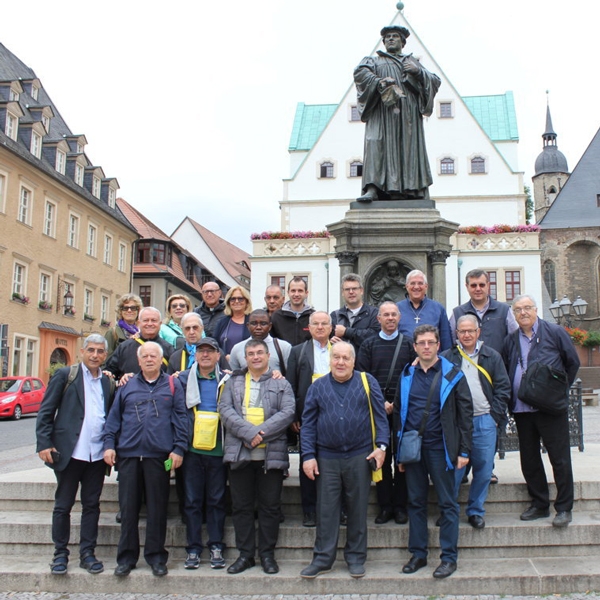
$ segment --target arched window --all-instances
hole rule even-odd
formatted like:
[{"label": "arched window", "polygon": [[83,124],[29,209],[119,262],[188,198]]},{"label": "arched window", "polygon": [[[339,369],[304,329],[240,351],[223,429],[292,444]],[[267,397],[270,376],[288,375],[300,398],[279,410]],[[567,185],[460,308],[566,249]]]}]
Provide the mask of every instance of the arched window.
[{"label": "arched window", "polygon": [[362,163],[358,161],[353,161],[355,162],[350,163],[350,177],[362,177],[363,168],[363,164]]},{"label": "arched window", "polygon": [[455,162],[452,158],[446,157],[440,160],[440,174],[444,175],[447,174],[455,174]]},{"label": "arched window", "polygon": [[320,166],[320,177],[323,178],[333,178],[334,176],[334,167],[333,163],[329,162],[323,162]]},{"label": "arched window", "polygon": [[477,156],[471,159],[471,174],[480,174],[485,173],[485,160],[483,157]]},{"label": "arched window", "polygon": [[543,265],[543,277],[545,286],[551,301],[553,301],[557,298],[556,277],[555,266],[554,262],[550,260],[546,260]]}]

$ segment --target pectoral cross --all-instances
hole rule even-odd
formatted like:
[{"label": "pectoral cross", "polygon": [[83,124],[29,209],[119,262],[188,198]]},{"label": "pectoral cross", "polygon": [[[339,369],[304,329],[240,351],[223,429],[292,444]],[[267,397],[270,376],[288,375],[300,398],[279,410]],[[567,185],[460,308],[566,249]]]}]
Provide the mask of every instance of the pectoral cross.
[{"label": "pectoral cross", "polygon": [[414,317],[415,324],[416,323],[418,324],[420,320],[419,316],[418,315]]}]

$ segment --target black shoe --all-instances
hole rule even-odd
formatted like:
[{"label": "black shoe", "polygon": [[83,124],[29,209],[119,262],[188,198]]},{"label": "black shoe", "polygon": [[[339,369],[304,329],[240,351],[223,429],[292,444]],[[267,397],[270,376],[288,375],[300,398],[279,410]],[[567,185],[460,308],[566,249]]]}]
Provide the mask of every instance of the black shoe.
[{"label": "black shoe", "polygon": [[255,559],[252,557],[247,557],[239,556],[237,560],[233,564],[228,567],[227,572],[231,574],[238,574],[243,572],[246,570],[255,566]]},{"label": "black shoe", "polygon": [[499,480],[497,475],[494,473],[492,473],[490,480],[490,484],[497,484]]},{"label": "black shoe", "polygon": [[348,565],[348,569],[351,577],[356,579],[361,578],[365,575],[365,569],[364,564],[353,563]]},{"label": "black shoe", "polygon": [[537,520],[535,519],[545,518],[549,517],[550,513],[548,508],[544,509],[536,507],[532,505],[525,511],[520,515],[520,520],[526,521]]},{"label": "black shoe", "polygon": [[414,573],[420,569],[427,565],[427,558],[420,558],[413,555],[409,562],[404,565],[401,571],[406,574],[410,574]]},{"label": "black shoe", "polygon": [[485,522],[483,518],[479,515],[471,515],[469,516],[468,517],[468,523],[475,529],[483,529],[485,526]]},{"label": "black shoe", "polygon": [[160,577],[164,576],[168,574],[168,569],[166,564],[164,563],[157,563],[149,565],[151,566],[152,574],[155,576]]},{"label": "black shoe", "polygon": [[129,576],[130,572],[136,567],[128,564],[118,564],[114,571],[114,575],[120,577]]},{"label": "black shoe", "polygon": [[379,513],[375,519],[375,524],[384,524],[391,520],[394,516],[392,510],[382,509]]},{"label": "black shoe", "polygon": [[303,518],[302,524],[304,527],[311,528],[316,527],[316,513],[312,512],[306,512],[308,513],[304,513]]},{"label": "black shoe", "polygon": [[469,482],[469,480],[468,475],[464,475],[461,480],[461,484],[468,484]]},{"label": "black shoe", "polygon": [[434,570],[433,577],[436,578],[445,578],[449,576],[457,570],[457,564],[453,562],[442,561],[438,567]]},{"label": "black shoe", "polygon": [[285,516],[282,510],[280,510],[279,519],[279,523],[281,523],[285,522]]},{"label": "black shoe", "polygon": [[97,560],[93,554],[88,555],[80,559],[80,567],[84,569],[91,574],[98,574],[104,572],[104,567],[103,563]]},{"label": "black shoe", "polygon": [[436,521],[435,524],[436,527],[441,527],[441,521],[442,517],[440,516],[439,516]]},{"label": "black shoe", "polygon": [[401,524],[399,525],[406,524],[408,521],[408,517],[407,513],[402,510],[397,510],[394,515],[394,519],[396,524]]},{"label": "black shoe", "polygon": [[120,524],[122,520],[121,513],[121,511],[118,511],[115,516],[115,521]]},{"label": "black shoe", "polygon": [[340,525],[345,526],[347,526],[347,515],[343,510],[340,514]]},{"label": "black shoe", "polygon": [[312,563],[302,570],[300,574],[301,577],[307,579],[313,579],[322,574],[327,573],[331,571],[331,567],[322,567]]},{"label": "black shoe", "polygon": [[567,527],[572,520],[572,515],[571,511],[559,511],[556,515],[551,524],[555,527]]},{"label": "black shoe", "polygon": [[266,574],[275,574],[279,572],[279,568],[276,560],[272,557],[264,557],[260,559],[263,570]]}]

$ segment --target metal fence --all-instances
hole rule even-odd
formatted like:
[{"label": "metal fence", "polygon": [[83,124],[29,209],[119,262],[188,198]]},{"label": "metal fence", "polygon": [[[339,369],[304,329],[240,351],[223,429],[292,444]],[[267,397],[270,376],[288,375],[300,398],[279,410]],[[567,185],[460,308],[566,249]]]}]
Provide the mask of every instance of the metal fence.
[{"label": "metal fence", "polygon": [[[582,390],[582,381],[578,378],[570,388],[568,413],[570,445],[572,447],[578,447],[580,452],[584,452],[583,429]],[[515,451],[519,451],[519,444],[517,431],[514,418],[510,416],[505,429],[500,435],[498,441],[498,451],[500,459],[504,458],[506,452]]]}]

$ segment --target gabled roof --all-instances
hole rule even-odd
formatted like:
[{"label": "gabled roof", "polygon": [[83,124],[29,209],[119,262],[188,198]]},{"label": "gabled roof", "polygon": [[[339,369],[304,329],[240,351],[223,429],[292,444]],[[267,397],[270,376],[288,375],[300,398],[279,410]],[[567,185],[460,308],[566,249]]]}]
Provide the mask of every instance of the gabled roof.
[{"label": "gabled roof", "polygon": [[564,186],[539,224],[542,229],[556,229],[600,226],[600,208],[599,204],[600,192],[600,130],[598,130]]},{"label": "gabled roof", "polygon": [[136,209],[122,198],[117,198],[117,205],[122,212],[138,233],[141,238],[147,239],[162,240],[171,242],[175,244],[167,234],[166,234]]},{"label": "gabled roof", "polygon": [[514,141],[519,139],[513,93],[508,90],[505,94],[497,95],[473,96],[463,96],[462,99],[490,139],[495,142],[502,141]]},{"label": "gabled roof", "polygon": [[250,287],[240,281],[240,276],[244,277],[247,281],[250,281],[251,275],[250,269],[245,267],[243,263],[250,266],[250,257],[248,253],[220,237],[204,227],[192,219],[187,217],[190,223],[232,278],[233,278],[245,287]]},{"label": "gabled roof", "polygon": [[299,102],[297,106],[289,147],[289,151],[310,150],[330,120],[338,105],[336,104],[328,104],[306,105],[305,103]]}]

